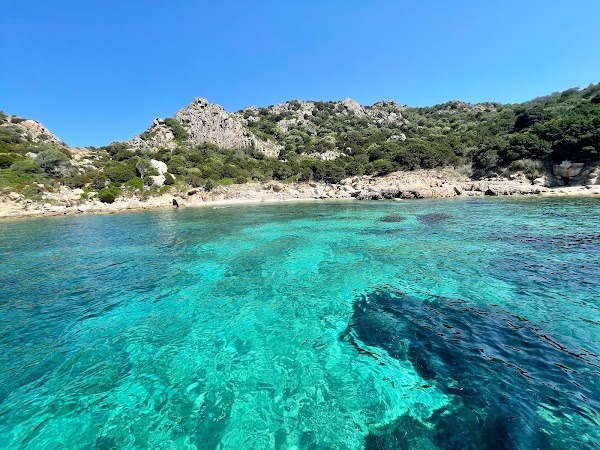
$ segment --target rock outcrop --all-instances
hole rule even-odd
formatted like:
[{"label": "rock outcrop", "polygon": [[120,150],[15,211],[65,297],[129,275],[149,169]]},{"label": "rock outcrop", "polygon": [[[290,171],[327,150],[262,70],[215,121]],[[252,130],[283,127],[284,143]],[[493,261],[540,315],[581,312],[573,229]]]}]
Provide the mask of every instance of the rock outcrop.
[{"label": "rock outcrop", "polygon": [[177,143],[173,132],[161,119],[155,119],[151,128],[144,133],[144,137],[137,136],[127,142],[132,148],[140,150],[156,151],[157,150],[163,148],[171,150],[177,147]]},{"label": "rock outcrop", "polygon": [[567,160],[560,163],[562,164],[557,164],[553,166],[553,173],[555,176],[568,179],[574,177],[578,176],[581,172],[584,166],[584,163],[573,163]]},{"label": "rock outcrop", "polygon": [[179,110],[174,118],[181,123],[189,134],[190,141],[196,144],[209,142],[223,148],[242,148],[253,147],[269,156],[277,156],[280,150],[279,146],[263,141],[254,136],[248,129],[236,116],[225,111],[221,106],[209,103],[205,98],[197,98],[185,109]]},{"label": "rock outcrop", "polygon": [[168,173],[168,167],[164,162],[152,159],[150,162],[150,167],[156,171],[159,175],[152,175],[150,176],[155,186],[163,186],[165,183],[167,177],[172,177],[172,175]]},{"label": "rock outcrop", "polygon": [[24,138],[29,141],[36,143],[45,143],[57,145],[62,145],[62,142],[51,132],[39,122],[31,119],[23,119],[16,116],[10,116],[6,122],[0,125],[1,126],[12,126],[16,127]]},{"label": "rock outcrop", "polygon": [[335,105],[334,109],[338,114],[345,115],[352,115],[360,118],[368,116],[365,111],[364,108],[355,101],[349,98],[346,98],[339,102]]},{"label": "rock outcrop", "polygon": [[252,147],[268,156],[278,156],[281,146],[257,138],[240,119],[238,115],[226,112],[221,106],[210,103],[205,98],[195,98],[187,108],[179,110],[175,115],[174,119],[180,125],[188,137],[175,136],[175,131],[166,120],[155,118],[151,127],[140,136],[135,137],[126,143],[133,148],[152,151],[163,148],[170,149],[177,148],[178,140],[183,143],[194,145],[210,143],[222,148],[247,148]]}]

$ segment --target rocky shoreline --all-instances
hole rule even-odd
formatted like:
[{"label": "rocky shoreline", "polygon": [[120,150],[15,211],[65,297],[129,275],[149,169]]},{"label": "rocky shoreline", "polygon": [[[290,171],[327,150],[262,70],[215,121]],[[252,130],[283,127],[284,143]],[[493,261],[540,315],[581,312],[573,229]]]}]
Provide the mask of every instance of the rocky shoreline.
[{"label": "rocky shoreline", "polygon": [[310,183],[281,183],[277,182],[253,183],[218,187],[210,192],[197,188],[174,188],[168,193],[144,199],[132,195],[119,197],[112,203],[102,203],[93,196],[85,198],[81,189],[70,189],[63,186],[53,193],[44,193],[42,200],[34,201],[14,192],[0,194],[0,218],[8,218],[109,213],[131,210],[212,206],[247,203],[265,203],[310,200],[344,199],[367,200],[392,200],[488,196],[545,196],[600,195],[600,184],[548,187],[532,184],[522,179],[500,179],[474,180],[458,175],[454,171],[434,170],[421,170],[410,172],[396,172],[384,177],[361,176],[346,179],[338,184]]}]

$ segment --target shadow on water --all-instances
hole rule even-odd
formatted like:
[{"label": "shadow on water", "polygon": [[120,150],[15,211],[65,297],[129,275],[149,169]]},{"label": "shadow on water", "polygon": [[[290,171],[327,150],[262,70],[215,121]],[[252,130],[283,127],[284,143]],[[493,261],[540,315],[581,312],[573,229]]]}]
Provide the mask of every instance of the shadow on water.
[{"label": "shadow on water", "polygon": [[341,339],[353,346],[362,357],[377,357],[372,348],[384,349],[392,358],[410,361],[429,387],[435,386],[451,398],[449,406],[437,411],[424,423],[410,416],[410,412],[385,428],[372,433],[366,437],[366,448],[378,449],[407,448],[496,448],[501,449],[592,448],[600,426],[600,359],[589,351],[564,344],[524,318],[513,315],[497,306],[483,307],[460,300],[438,297],[422,300],[391,289],[379,289],[358,298],[353,306],[353,316]]}]

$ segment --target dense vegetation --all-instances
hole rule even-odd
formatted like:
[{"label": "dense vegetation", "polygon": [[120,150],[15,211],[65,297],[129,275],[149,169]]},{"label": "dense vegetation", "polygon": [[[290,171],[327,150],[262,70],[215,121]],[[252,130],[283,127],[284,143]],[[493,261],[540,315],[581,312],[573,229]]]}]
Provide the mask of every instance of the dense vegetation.
[{"label": "dense vegetation", "polygon": [[[134,151],[122,142],[92,150],[93,163],[85,166],[75,163],[69,150],[64,146],[30,141],[18,126],[19,118],[0,113],[0,189],[18,189],[31,195],[61,185],[98,191],[103,201],[111,201],[124,190],[149,195],[156,191],[149,176],[158,174],[148,165],[151,158],[165,162],[175,178],[167,177],[166,184],[186,184],[211,190],[217,185],[272,180],[337,182],[346,177],[365,174],[384,175],[393,171],[450,166],[459,167],[475,176],[495,174],[517,169],[531,172],[532,179],[553,163],[568,159],[583,162],[600,161],[600,83],[582,90],[575,88],[515,105],[488,103],[472,105],[456,101],[424,108],[400,107],[392,102],[385,102],[366,108],[381,113],[398,113],[402,120],[380,122],[350,114],[339,114],[335,102],[314,102],[314,110],[309,114],[298,114],[302,104],[294,100],[283,113],[274,113],[268,108],[258,108],[241,111],[254,135],[284,147],[279,158],[268,158],[255,149],[222,149],[210,144],[191,145],[185,128],[175,119],[166,119],[165,123],[175,135],[176,148],[151,151]],[[340,156],[332,160],[323,160],[313,156],[325,152],[338,152]],[[152,132],[146,132],[141,137],[149,140]]]}]

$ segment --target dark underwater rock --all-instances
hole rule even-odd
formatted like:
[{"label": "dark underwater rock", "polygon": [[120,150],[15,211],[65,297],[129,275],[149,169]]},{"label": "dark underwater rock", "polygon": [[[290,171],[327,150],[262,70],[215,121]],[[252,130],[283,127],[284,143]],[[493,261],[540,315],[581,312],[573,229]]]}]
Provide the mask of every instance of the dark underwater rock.
[{"label": "dark underwater rock", "polygon": [[381,222],[388,223],[394,223],[403,222],[405,219],[405,217],[401,215],[388,215],[377,219]]},{"label": "dark underwater rock", "polygon": [[433,224],[437,224],[445,221],[449,219],[450,215],[443,213],[432,213],[428,214],[425,214],[419,215],[418,220],[422,223],[431,225]]},{"label": "dark underwater rock", "polygon": [[[593,428],[598,426],[600,414],[600,361],[598,356],[584,349],[574,348],[560,341],[524,318],[513,315],[496,306],[483,307],[460,300],[438,297],[422,300],[391,289],[380,289],[358,298],[355,303],[352,318],[341,338],[353,346],[362,357],[378,358],[376,349],[382,349],[397,360],[409,360],[422,378],[435,385],[453,399],[449,407],[437,412],[430,420],[432,427],[428,427],[407,416],[366,438],[366,448],[380,449],[412,447],[416,441],[425,439],[431,446],[441,448],[496,448],[519,449],[542,448],[588,448],[574,429],[562,426],[564,417],[573,417]],[[553,426],[538,413],[542,410],[557,421]]]}]

